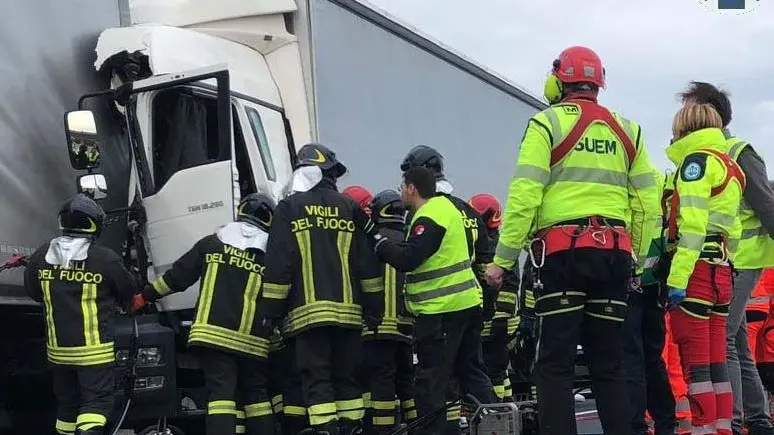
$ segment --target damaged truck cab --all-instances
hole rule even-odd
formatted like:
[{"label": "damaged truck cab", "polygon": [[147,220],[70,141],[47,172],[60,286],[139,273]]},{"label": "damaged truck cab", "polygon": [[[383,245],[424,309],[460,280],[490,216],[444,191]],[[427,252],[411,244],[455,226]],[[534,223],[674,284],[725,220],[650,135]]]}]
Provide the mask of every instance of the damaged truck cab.
[{"label": "damaged truck cab", "polygon": [[[128,196],[126,209],[106,211],[110,214],[126,212],[129,232],[124,249],[128,264],[148,283],[160,276],[198,240],[234,219],[239,198],[256,191],[280,198],[291,176],[296,141],[307,142],[312,138],[298,44],[286,28],[296,7],[292,0],[275,0],[258,2],[223,2],[217,9],[207,6],[175,10],[142,2],[133,10],[134,20],[165,23],[104,30],[98,39],[96,69],[111,74],[111,89],[81,96],[78,111],[68,112],[66,119],[71,162],[75,162],[79,132],[73,121],[92,117],[91,124],[120,123],[130,148],[131,168],[129,180],[107,180],[93,169],[73,163],[74,169],[90,171],[79,178],[79,189],[100,199],[108,189]],[[157,313],[138,316],[137,334],[128,318],[122,319],[117,342],[119,367],[135,366],[136,378],[131,389],[133,401],[128,420],[153,422],[159,416],[173,417],[204,414],[207,403],[198,361],[185,347],[198,291],[198,282],[186,291],[166,297],[156,303]],[[84,109],[92,97],[112,99],[113,113],[93,113]]]}]

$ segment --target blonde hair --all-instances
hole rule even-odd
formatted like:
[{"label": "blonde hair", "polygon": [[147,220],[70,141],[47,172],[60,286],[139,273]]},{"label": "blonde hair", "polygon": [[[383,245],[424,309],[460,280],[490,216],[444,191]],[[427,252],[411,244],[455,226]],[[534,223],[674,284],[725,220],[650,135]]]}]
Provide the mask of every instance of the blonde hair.
[{"label": "blonde hair", "polygon": [[690,103],[683,106],[677,113],[674,118],[672,128],[674,139],[678,139],[690,133],[706,128],[723,128],[723,122],[721,116],[711,104],[704,104]]}]

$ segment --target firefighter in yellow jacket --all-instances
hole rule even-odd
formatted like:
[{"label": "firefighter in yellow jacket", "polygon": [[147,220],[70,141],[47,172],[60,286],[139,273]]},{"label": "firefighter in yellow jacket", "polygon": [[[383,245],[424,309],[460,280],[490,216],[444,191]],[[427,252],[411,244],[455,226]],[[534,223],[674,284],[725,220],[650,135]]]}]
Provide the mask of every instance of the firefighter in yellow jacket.
[{"label": "firefighter in yellow jacket", "polygon": [[364,214],[352,200],[337,191],[336,180],[346,173],[346,168],[326,146],[312,143],[299,148],[293,178],[293,193],[278,204],[267,247],[266,273],[259,308],[260,316],[268,321],[283,319],[282,331],[285,338],[293,338],[310,423],[316,434],[349,435],[358,430],[364,415],[364,405],[359,381],[362,356],[361,333],[363,322],[372,330],[380,323],[384,312],[384,285],[381,267],[362,229],[356,224],[357,214]]},{"label": "firefighter in yellow jacket", "polygon": [[[176,292],[182,292],[200,279],[200,288],[195,317],[187,342],[198,349],[208,393],[208,405],[206,425],[208,435],[230,434],[235,432],[237,415],[244,411],[246,433],[253,435],[272,433],[274,429],[272,408],[268,394],[267,363],[271,331],[264,327],[256,317],[257,300],[263,278],[266,243],[276,202],[265,194],[253,193],[243,198],[238,207],[237,220],[200,240],[167,271],[134,299],[133,308],[138,309],[146,303]],[[237,409],[237,398],[241,399],[241,407]]]},{"label": "firefighter in yellow jacket", "polygon": [[128,307],[136,287],[135,279],[123,265],[121,258],[113,251],[94,243],[102,230],[105,214],[101,207],[85,195],[79,194],[66,203],[59,212],[58,219],[62,235],[43,245],[30,257],[24,277],[25,287],[31,298],[43,304],[47,337],[46,344],[48,360],[52,364],[54,389],[58,404],[56,430],[60,434],[104,435],[108,416],[113,408],[115,388],[114,314],[117,305]]},{"label": "firefighter in yellow jacket", "polygon": [[518,166],[511,184],[500,237],[493,264],[488,267],[487,279],[495,284],[501,283],[504,270],[513,269],[535,228],[537,239],[531,247],[539,268],[534,285],[537,294],[536,311],[540,318],[540,336],[535,367],[541,434],[575,434],[574,404],[571,392],[576,344],[582,343],[589,365],[604,433],[630,434],[628,397],[621,364],[622,350],[621,326],[626,314],[626,299],[633,267],[631,257],[646,252],[648,241],[642,237],[642,226],[647,214],[659,206],[653,167],[648,157],[639,125],[597,104],[597,95],[605,82],[603,65],[596,53],[586,47],[570,47],[559,55],[547,80],[545,96],[553,105],[530,120],[519,150]]}]

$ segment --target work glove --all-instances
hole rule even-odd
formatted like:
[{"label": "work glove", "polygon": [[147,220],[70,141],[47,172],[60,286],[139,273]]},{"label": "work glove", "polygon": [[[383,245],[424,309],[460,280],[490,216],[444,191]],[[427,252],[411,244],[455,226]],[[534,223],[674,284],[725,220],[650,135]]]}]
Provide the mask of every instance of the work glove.
[{"label": "work glove", "polygon": [[669,287],[667,301],[669,307],[675,307],[680,305],[686,297],[686,290],[672,287]]},{"label": "work glove", "polygon": [[145,298],[142,293],[138,293],[140,294],[135,294],[132,299],[131,306],[131,312],[134,313],[142,309],[147,303],[146,299]]}]

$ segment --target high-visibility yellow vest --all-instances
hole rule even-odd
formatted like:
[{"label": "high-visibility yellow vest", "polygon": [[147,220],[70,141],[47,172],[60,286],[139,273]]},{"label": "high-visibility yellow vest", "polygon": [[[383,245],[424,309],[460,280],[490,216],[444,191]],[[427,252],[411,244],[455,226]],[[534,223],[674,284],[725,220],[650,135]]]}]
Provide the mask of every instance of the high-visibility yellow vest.
[{"label": "high-visibility yellow vest", "polygon": [[[725,249],[729,260],[733,259],[741,234],[741,224],[738,211],[743,189],[739,180],[731,179],[723,190],[712,195],[711,190],[722,185],[730,169],[720,158],[705,150],[715,150],[720,153],[724,153],[724,138],[722,130],[715,128],[705,128],[689,134],[671,144],[666,154],[678,169],[672,178],[673,188],[679,195],[679,212],[676,217],[678,235],[674,253],[667,283],[671,287],[685,289],[702,252],[708,250]],[[706,240],[709,235],[719,235],[724,237],[726,242],[725,247]],[[671,204],[668,215],[672,216]]]},{"label": "high-visibility yellow vest", "polygon": [[[506,269],[511,269],[532,233],[565,221],[595,216],[621,220],[627,223],[627,230],[631,233],[634,252],[640,260],[640,270],[648,249],[650,240],[643,236],[643,227],[658,208],[658,184],[654,178],[655,170],[642,143],[640,127],[635,123],[610,111],[607,116],[612,126],[602,119],[595,120],[582,133],[569,152],[558,161],[552,161],[557,149],[568,141],[576,124],[582,123],[582,106],[574,102],[563,102],[538,113],[530,120],[520,147],[517,169],[510,185],[508,199],[504,213],[500,239],[493,263]],[[630,157],[624,141],[632,145],[634,155]]]},{"label": "high-visibility yellow vest", "polygon": [[482,301],[482,291],[473,272],[468,250],[465,229],[458,209],[446,197],[438,196],[430,199],[414,214],[410,227],[421,217],[428,218],[445,229],[445,234],[438,250],[416,269],[406,274],[406,300],[409,310],[416,314],[435,314],[458,311],[480,305]]},{"label": "high-visibility yellow vest", "polygon": [[[734,260],[734,267],[738,269],[758,269],[774,267],[774,242],[750,206],[743,198],[740,208],[740,216],[742,228],[742,233]],[[727,153],[736,162],[744,149],[751,146],[748,141],[735,137],[730,137],[726,139]]]}]

